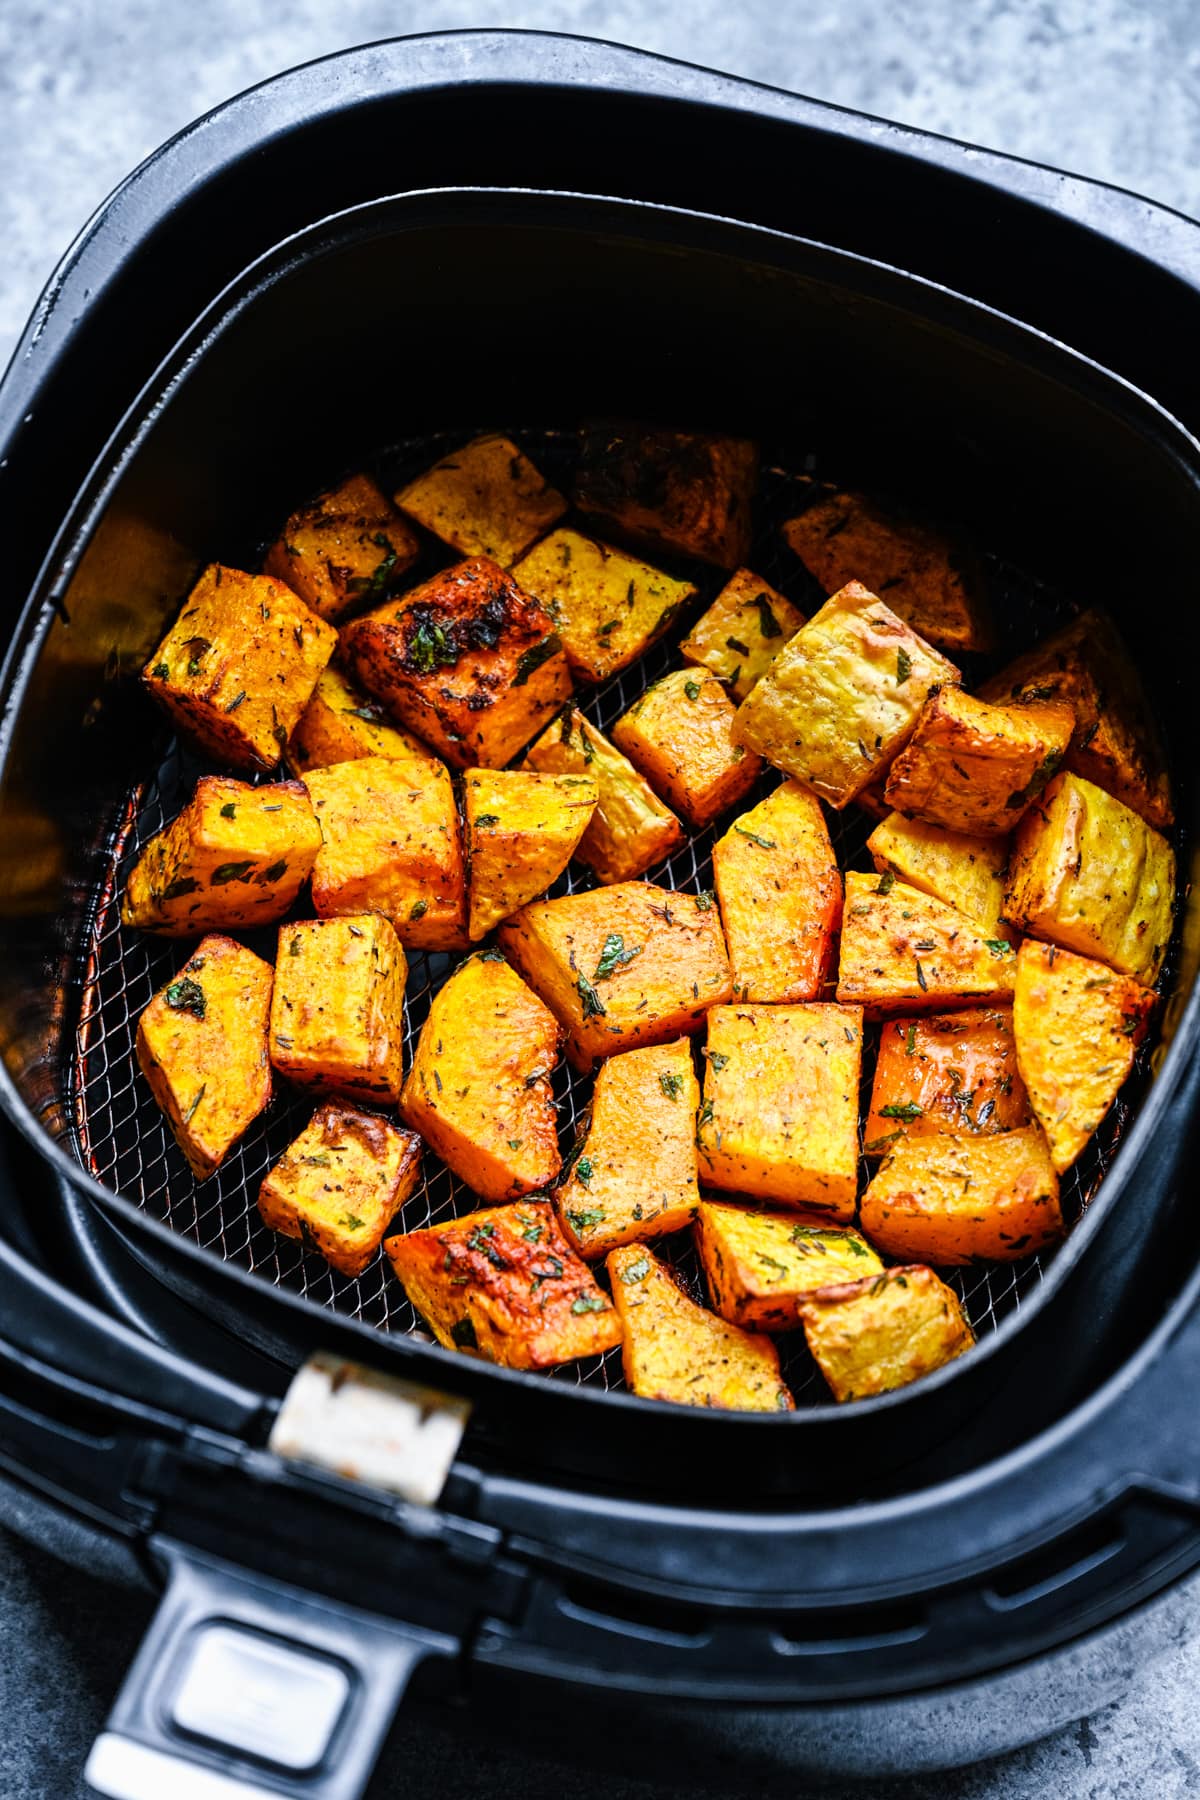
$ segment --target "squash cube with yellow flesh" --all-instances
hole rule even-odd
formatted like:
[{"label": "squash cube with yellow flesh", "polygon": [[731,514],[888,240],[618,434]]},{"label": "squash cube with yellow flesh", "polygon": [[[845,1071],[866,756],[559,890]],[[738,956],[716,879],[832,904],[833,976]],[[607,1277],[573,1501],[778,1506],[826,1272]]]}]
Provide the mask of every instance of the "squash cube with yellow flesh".
[{"label": "squash cube with yellow flesh", "polygon": [[739,568],[679,646],[681,655],[690,663],[702,665],[727,685],[736,701],[743,701],[786,643],[805,622],[804,615],[781,594],[747,568]]},{"label": "squash cube with yellow flesh", "polygon": [[1175,855],[1169,843],[1129,807],[1078,775],[1058,775],[1016,830],[1006,892],[1006,919],[1022,930],[1083,955],[1096,958],[1151,987],[1159,975],[1170,938],[1175,891]]},{"label": "squash cube with yellow flesh", "polygon": [[1151,991],[1106,965],[1050,945],[1027,939],[1019,949],[1013,1015],[1017,1060],[1035,1114],[1046,1135],[1054,1168],[1061,1175],[1073,1165],[1109,1110],[1130,1070],[1156,1000]]},{"label": "squash cube with yellow flesh", "polygon": [[820,995],[831,961],[842,908],[842,882],[821,808],[813,793],[787,780],[766,799],[734,821],[713,848],[714,879],[733,973],[735,997],[750,1001],[785,1003],[815,999]]},{"label": "squash cube with yellow flesh", "polygon": [[808,1347],[838,1403],[872,1397],[913,1383],[970,1350],[976,1342],[957,1295],[928,1267],[907,1265],[837,1287],[831,1287],[802,1298],[799,1309]]},{"label": "squash cube with yellow flesh", "polygon": [[889,874],[951,906],[996,938],[1009,935],[1002,919],[1005,877],[1009,852],[1009,838],[982,838],[949,831],[889,811],[866,841],[878,873]]},{"label": "squash cube with yellow flesh", "polygon": [[717,1188],[813,1211],[840,1223],[853,1220],[859,1155],[857,1120],[862,1051],[862,1014],[859,1008],[828,1003],[788,1006],[716,1006],[709,1014],[703,1101],[697,1123],[700,1176]]},{"label": "squash cube with yellow flesh", "polygon": [[594,780],[588,775],[556,775],[506,770],[469,770],[464,779],[464,816],[467,862],[470,874],[468,935],[473,942],[549,887],[568,863],[593,814],[598,793]]},{"label": "squash cube with yellow flesh", "polygon": [[216,934],[204,938],[180,972],[155,995],[137,1021],[136,1051],[141,1070],[188,1163],[199,1179],[208,1178],[270,1101],[273,1085],[268,1052],[268,1023],[273,977],[271,966],[229,937]]},{"label": "squash cube with yellow flesh", "polygon": [[1011,1131],[1031,1122],[1030,1102],[1019,1071],[1012,1012],[1004,1008],[978,1008],[940,1015],[889,1020],[882,1028],[869,1110],[864,1131],[864,1153],[869,1156],[883,1155],[901,1137],[946,1133],[981,1134]]},{"label": "squash cube with yellow flesh", "polygon": [[380,601],[416,558],[420,547],[416,535],[370,477],[360,472],[293,513],[264,561],[264,572],[287,584],[319,616],[334,622],[355,604]]},{"label": "squash cube with yellow flesh", "polygon": [[763,770],[760,759],[730,737],[736,710],[720,681],[706,671],[685,669],[673,671],[652,684],[612,728],[613,741],[639,768],[656,792],[694,828],[701,831],[747,794]]},{"label": "squash cube with yellow flesh", "polygon": [[301,1239],[318,1251],[335,1268],[349,1276],[360,1275],[377,1252],[392,1218],[414,1191],[420,1175],[420,1138],[371,1113],[364,1113],[344,1105],[326,1103],[319,1106],[309,1124],[264,1178],[258,1194],[258,1210],[266,1226],[286,1236]]},{"label": "squash cube with yellow flesh", "polygon": [[378,914],[301,921],[280,927],[270,1025],[270,1056],[276,1070],[297,1086],[387,1105],[398,1101],[402,1084],[403,1003],[407,971],[404,951],[389,920]]},{"label": "squash cube with yellow flesh", "polygon": [[863,1231],[885,1255],[940,1265],[960,1265],[978,1260],[1011,1261],[1030,1255],[1058,1241],[1064,1233],[1058,1182],[1042,1128],[1037,1124],[994,1135],[947,1134],[903,1137],[896,1142],[861,1198],[860,1219]]},{"label": "squash cube with yellow flesh", "polygon": [[430,743],[455,768],[504,766],[562,705],[573,689],[566,658],[549,614],[492,560],[481,556],[457,565],[343,627],[340,640],[343,660],[351,676],[382,702],[391,715]]},{"label": "squash cube with yellow flesh", "polygon": [[578,1070],[587,1071],[595,1062],[624,1051],[667,1041],[698,1029],[709,1007],[731,998],[731,976],[717,909],[709,895],[694,896],[642,883],[629,883],[529,904],[503,924],[499,932],[500,946],[567,1031],[567,1057]]},{"label": "squash cube with yellow flesh", "polygon": [[433,752],[416,737],[390,721],[382,705],[355,687],[338,668],[331,664],[322,672],[304,713],[289,738],[285,754],[289,769],[301,776],[310,770],[369,756],[377,756],[404,763],[419,774],[439,762]]},{"label": "squash cube with yellow flesh", "polygon": [[609,1057],[597,1074],[586,1135],[581,1150],[555,1199],[565,1234],[584,1258],[595,1258],[622,1244],[652,1239],[684,1228],[694,1217],[699,1200],[695,1130],[699,1093],[688,1039]]},{"label": "squash cube with yellow flesh", "polygon": [[886,786],[886,802],[901,812],[949,830],[976,836],[1007,834],[1041,792],[1062,761],[1076,723],[1072,709],[1066,703],[1048,700],[998,706],[947,686],[933,695],[924,707],[909,743],[891,765]]},{"label": "squash cube with yellow flesh", "polygon": [[410,1300],[441,1344],[511,1368],[539,1369],[605,1352],[622,1340],[618,1310],[564,1238],[551,1205],[543,1200],[525,1200],[386,1239],[383,1247]]},{"label": "squash cube with yellow flesh", "polygon": [[273,770],[337,644],[337,633],[281,581],[213,564],[206,569],[190,593],[176,621],[146,665],[142,676],[147,688],[185,736],[213,759],[250,773]]},{"label": "squash cube with yellow flesh", "polygon": [[584,430],[575,498],[580,509],[606,523],[620,537],[658,549],[677,553],[732,570],[747,560],[752,532],[752,503],[758,475],[758,447],[749,440],[728,436],[643,427],[636,424],[598,422]]},{"label": "squash cube with yellow flesh", "polygon": [[553,1015],[495,950],[474,955],[459,966],[434,996],[401,1097],[401,1116],[472,1190],[486,1200],[499,1201],[533,1192],[553,1181],[561,1166],[551,1079],[558,1057],[561,1034]]},{"label": "squash cube with yellow flesh", "polygon": [[404,486],[396,496],[397,505],[433,534],[467,556],[486,556],[507,568],[566,511],[566,502],[511,440],[499,434],[486,434],[471,441]]},{"label": "squash cube with yellow flesh", "polygon": [[672,577],[625,552],[570,529],[558,529],[528,552],[513,568],[513,576],[525,592],[541,603],[556,623],[572,671],[587,681],[599,682],[630,666],[668,629],[681,607],[697,593],[694,584]]},{"label": "squash cube with yellow flesh", "polygon": [[881,1271],[883,1264],[861,1234],[854,1229],[817,1225],[797,1219],[796,1213],[760,1210],[705,1198],[698,1209],[695,1230],[697,1248],[712,1306],[721,1317],[745,1329],[769,1333],[790,1331],[798,1327],[798,1301],[805,1294]]},{"label": "squash cube with yellow flesh", "polygon": [[197,935],[209,930],[246,928],[276,921],[290,908],[311,872],[322,841],[306,789],[297,781],[255,787],[228,777],[206,776],[199,779],[192,798],[173,822],[148,841],[129,876],[121,904],[123,924],[169,936]]},{"label": "squash cube with yellow flesh", "polygon": [[589,776],[597,782],[598,802],[575,854],[605,884],[633,880],[667,857],[685,841],[681,822],[660,800],[632,763],[574,707],[568,707],[528,749],[523,766],[542,772]]},{"label": "squash cube with yellow flesh", "polygon": [[873,783],[909,738],[925,701],[937,687],[958,682],[958,671],[861,583],[853,580],[837,592],[787,643],[736,713],[733,737],[803,783],[836,808],[843,808]]},{"label": "squash cube with yellow flesh", "polygon": [[1006,937],[984,937],[983,929],[957,910],[886,874],[879,876],[849,870],[845,877],[845,900],[840,945],[837,996],[839,1001],[863,1006],[869,1019],[885,1018],[898,1012],[934,1011],[973,1005],[1005,1006],[1010,1004],[1015,977],[1015,952]]}]

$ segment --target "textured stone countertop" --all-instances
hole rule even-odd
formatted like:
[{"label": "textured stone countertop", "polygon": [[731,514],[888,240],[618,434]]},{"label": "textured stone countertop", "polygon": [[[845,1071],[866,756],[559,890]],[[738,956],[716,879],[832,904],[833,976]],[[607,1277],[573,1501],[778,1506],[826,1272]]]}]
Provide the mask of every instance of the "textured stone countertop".
[{"label": "textured stone countertop", "polygon": [[[1109,180],[1200,215],[1200,9],[1193,0],[784,0],[545,0],[302,0],[0,0],[0,361],[3,365],[52,265],[94,208],[127,171],[167,136],[221,100],[280,69],[349,45],[403,32],[476,25],[516,25],[568,31],[638,45]],[[73,1800],[84,1793],[78,1772],[150,1612],[150,1603],[83,1578],[0,1533],[0,1793],[8,1800]],[[1200,1647],[1200,1642],[1169,1654],[1139,1678],[1125,1700],[1040,1746],[952,1776],[887,1783],[869,1790],[884,1800],[1044,1800],[1170,1800],[1200,1791]],[[461,1800],[482,1792],[540,1800],[582,1791],[605,1800],[656,1800],[676,1791],[635,1776],[582,1778],[535,1749],[473,1753],[446,1721],[402,1717],[371,1790],[372,1800]],[[742,1780],[732,1766],[712,1779],[733,1800],[796,1794],[795,1782]]]}]

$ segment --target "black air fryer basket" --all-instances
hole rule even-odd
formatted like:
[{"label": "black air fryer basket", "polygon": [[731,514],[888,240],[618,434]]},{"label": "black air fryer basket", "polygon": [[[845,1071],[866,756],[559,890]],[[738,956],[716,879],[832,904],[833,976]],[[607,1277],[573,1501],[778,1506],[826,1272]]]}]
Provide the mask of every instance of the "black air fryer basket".
[{"label": "black air fryer basket", "polygon": [[[1200,408],[1190,347],[1200,309],[1200,228],[1126,195],[627,51],[507,32],[384,43],[283,77],[223,108],[152,158],[103,209],[60,269],[0,390],[0,478],[14,532],[0,750],[0,1031],[12,1167],[2,1242],[9,1302],[0,1330],[0,1450],[23,1528],[168,1588],[92,1770],[102,1792],[150,1792],[178,1757],[258,1792],[354,1793],[413,1665],[432,1657],[449,1685],[570,1687],[633,1709],[705,1702],[705,1724],[767,1706],[793,1757],[832,1769],[935,1765],[1016,1742],[1099,1701],[1114,1656],[1199,1559],[1200,1435],[1186,1403],[1200,1347],[1195,1211],[1185,1201],[1195,1148],[1197,922],[1189,879],[1197,796],[1190,730],[1200,632],[1187,586],[1200,532]],[[551,475],[569,475],[576,425],[600,412],[715,426],[760,438],[768,462],[753,566],[813,603],[777,544],[800,475],[829,473],[959,521],[988,563],[1007,651],[1028,645],[1084,603],[1106,605],[1128,639],[1167,739],[1179,808],[1182,906],[1157,1042],[1064,1194],[1075,1229],[1055,1256],[958,1278],[980,1347],[914,1388],[838,1410],[797,1348],[794,1416],[719,1415],[646,1403],[621,1392],[616,1355],[537,1378],[433,1347],[382,1264],[354,1283],[260,1226],[252,1198],[298,1125],[284,1104],[210,1182],[192,1181],[133,1068],[136,1014],[182,956],[119,928],[115,899],[135,848],[177,809],[197,772],[139,695],[136,674],[202,562],[251,562],[294,502],[367,458],[390,483],[483,427],[507,428]],[[426,1386],[420,1421],[470,1419],[444,1482],[415,1453],[398,1472],[271,1426],[294,1371],[350,1364]],[[308,1767],[217,1718],[200,1645],[244,1660],[248,1645],[329,1722]],[[585,701],[605,727],[674,656],[671,645]],[[408,1203],[406,1228],[464,1208],[444,1172]],[[413,956],[407,1008],[414,1038],[445,960]],[[706,878],[707,837],[650,876],[689,889]],[[568,1133],[586,1093],[562,1075],[558,1096]],[[859,856],[864,830],[843,820],[840,861]]]}]

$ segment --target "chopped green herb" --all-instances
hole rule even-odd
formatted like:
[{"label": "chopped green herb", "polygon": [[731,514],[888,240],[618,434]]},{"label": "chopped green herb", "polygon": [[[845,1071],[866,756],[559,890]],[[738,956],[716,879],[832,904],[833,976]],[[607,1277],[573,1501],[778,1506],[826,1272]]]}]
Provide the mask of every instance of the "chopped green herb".
[{"label": "chopped green herb", "polygon": [[682,1078],[679,1074],[668,1072],[662,1072],[659,1077],[660,1086],[665,1095],[673,1101],[677,1101],[682,1090]]},{"label": "chopped green herb", "polygon": [[759,625],[760,635],[765,639],[772,639],[783,635],[783,628],[773,610],[768,597],[764,594],[759,594],[755,599],[754,603],[759,613]]},{"label": "chopped green herb", "polygon": [[410,910],[409,918],[411,922],[418,920],[424,916],[428,909],[428,905],[424,898],[415,902]]},{"label": "chopped green herb", "polygon": [[499,815],[486,814],[478,816],[474,821],[475,828],[486,828],[495,826],[500,823]]},{"label": "chopped green herb", "polygon": [[574,1172],[577,1178],[585,1188],[589,1188],[594,1172],[592,1162],[586,1157],[582,1157],[576,1162]]},{"label": "chopped green herb", "polygon": [[366,1228],[366,1222],[353,1213],[342,1214],[339,1223],[350,1231],[360,1231]]},{"label": "chopped green herb", "polygon": [[223,864],[213,872],[211,879],[213,885],[224,885],[234,881],[246,881],[249,877],[249,872],[253,869],[254,865],[252,860]]},{"label": "chopped green herb", "polygon": [[922,991],[927,991],[927,982],[923,968],[920,959],[916,957],[915,962],[916,973],[918,984]]},{"label": "chopped green herb", "polygon": [[580,1234],[603,1222],[605,1218],[604,1210],[598,1208],[581,1209],[567,1209],[567,1217],[575,1231]]},{"label": "chopped green herb", "polygon": [[718,1073],[728,1064],[729,1058],[727,1054],[715,1051],[708,1052],[708,1059],[714,1071]]},{"label": "chopped green herb", "polygon": [[243,703],[246,697],[245,690],[238,693],[231,702],[223,708],[226,714],[232,714]]},{"label": "chopped green herb", "polygon": [[882,874],[875,890],[877,895],[886,896],[891,890],[895,883],[895,875],[890,869]]},{"label": "chopped green herb", "polygon": [[606,1309],[609,1303],[602,1294],[580,1295],[575,1298],[570,1309],[573,1315],[579,1315],[601,1311]]},{"label": "chopped green herb", "polygon": [[302,939],[299,934],[290,939],[289,948],[289,955],[294,958],[300,956],[302,952]]},{"label": "chopped green herb", "polygon": [[620,1278],[623,1284],[630,1285],[642,1281],[651,1272],[651,1264],[648,1258],[644,1255],[620,1271]]},{"label": "chopped green herb", "polygon": [[740,640],[732,637],[726,638],[726,647],[727,647],[744,656],[751,654],[748,646]]},{"label": "chopped green herb", "polygon": [[577,981],[577,988],[582,1004],[582,1018],[585,1022],[589,1017],[605,1015],[606,1011],[593,985],[586,976],[579,974]]},{"label": "chopped green herb", "polygon": [[381,707],[370,703],[344,709],[348,716],[354,716],[365,722],[378,723],[382,721],[384,715]]},{"label": "chopped green herb", "polygon": [[169,984],[165,991],[166,1004],[173,1010],[189,1012],[198,1019],[203,1020],[206,1013],[206,998],[203,990],[198,983],[189,977],[184,976]]},{"label": "chopped green herb", "polygon": [[899,648],[897,652],[897,661],[896,680],[898,686],[906,683],[911,675],[912,663],[909,653],[903,648]]},{"label": "chopped green herb", "polygon": [[397,552],[388,537],[382,531],[372,535],[371,541],[386,552],[370,577],[354,577],[347,585],[347,592],[354,594],[378,595],[384,591],[397,560]]},{"label": "chopped green herb", "polygon": [[986,946],[995,957],[1002,958],[1012,952],[1012,945],[1006,940],[984,940]]},{"label": "chopped green herb", "polygon": [[224,804],[220,809],[220,816],[225,818],[232,819],[236,816],[236,804],[231,801]]},{"label": "chopped green herb", "polygon": [[593,979],[597,981],[608,978],[619,968],[627,965],[642,953],[642,946],[625,947],[622,933],[611,933],[606,936]]},{"label": "chopped green herb", "polygon": [[906,1055],[911,1056],[915,1053],[916,1035],[917,1028],[915,1023],[909,1023],[906,1028],[905,1034],[906,1042]]},{"label": "chopped green herb", "polygon": [[773,850],[778,847],[775,841],[767,839],[740,825],[735,824],[734,829],[737,833],[765,850]]},{"label": "chopped green herb", "polygon": [[700,890],[696,896],[696,902],[697,910],[705,912],[712,909],[715,903],[713,893],[708,890]]},{"label": "chopped green herb", "polygon": [[190,1123],[206,1093],[206,1083],[202,1083],[183,1118],[184,1125]]},{"label": "chopped green herb", "polygon": [[464,1318],[454,1323],[451,1332],[451,1337],[455,1347],[462,1348],[478,1349],[478,1343],[475,1328],[470,1318]]},{"label": "chopped green herb", "polygon": [[260,882],[265,883],[273,882],[280,879],[287,871],[287,861],[281,859],[266,869],[258,878]]},{"label": "chopped green herb", "polygon": [[170,678],[170,670],[168,664],[163,661],[154,666],[152,674],[155,679],[166,680]]},{"label": "chopped green herb", "polygon": [[684,682],[684,690],[685,694],[690,701],[694,702],[698,700],[700,695],[700,685],[692,679]]},{"label": "chopped green herb", "polygon": [[306,1165],[327,1168],[331,1166],[329,1155],[321,1154],[313,1154],[301,1157],[300,1161]]},{"label": "chopped green herb", "polygon": [[562,640],[557,632],[552,632],[528,650],[519,658],[511,685],[515,687],[525,685],[531,675],[562,648]]},{"label": "chopped green herb", "polygon": [[187,877],[181,877],[167,885],[162,891],[160,898],[164,901],[182,897],[197,890],[200,885],[195,878]]},{"label": "chopped green herb", "polygon": [[898,1120],[908,1123],[915,1121],[923,1116],[923,1108],[913,1101],[901,1103],[890,1103],[880,1108],[880,1116]]}]

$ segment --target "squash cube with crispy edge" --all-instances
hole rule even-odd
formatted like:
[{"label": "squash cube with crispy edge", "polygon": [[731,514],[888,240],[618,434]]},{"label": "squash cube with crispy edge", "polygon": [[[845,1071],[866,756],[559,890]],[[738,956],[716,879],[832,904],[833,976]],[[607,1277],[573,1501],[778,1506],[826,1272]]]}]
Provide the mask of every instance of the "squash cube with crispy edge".
[{"label": "squash cube with crispy edge", "polygon": [[383,1104],[396,1104],[402,1085],[403,1004],[407,970],[404,951],[388,918],[373,914],[301,921],[280,927],[270,1025],[270,1055],[274,1068],[297,1086]]},{"label": "squash cube with crispy edge", "polygon": [[208,930],[246,928],[275,921],[288,911],[311,872],[322,838],[306,791],[299,782],[284,782],[254,787],[232,778],[205,776],[198,781],[192,798],[174,821],[147,842],[128,878],[120,909],[123,924],[169,936],[199,935]]},{"label": "squash cube with crispy edge", "polygon": [[882,1028],[869,1112],[864,1129],[864,1153],[870,1157],[885,1154],[900,1137],[952,1133],[977,1135],[1015,1130],[1028,1124],[1033,1115],[1019,1070],[1011,1011],[1004,1008],[981,1008],[930,1016],[889,1020]]},{"label": "squash cube with crispy edge", "polygon": [[135,1044],[138,1060],[150,1088],[194,1174],[202,1180],[214,1172],[235,1143],[268,1105],[273,1088],[268,1051],[268,1023],[273,977],[271,966],[227,936],[205,936],[181,971],[156,994],[139,1017]]},{"label": "squash cube with crispy edge", "polygon": [[320,918],[378,912],[390,919],[403,944],[428,949],[462,948],[466,940],[465,870],[450,772],[438,762],[421,771],[387,758],[366,757],[308,772],[304,777],[323,836],[312,877],[313,908]]},{"label": "squash cube with crispy edge", "polygon": [[680,608],[697,594],[693,583],[673,578],[629,554],[570,529],[559,529],[534,547],[513,567],[513,576],[523,589],[546,608],[558,629],[572,671],[587,681],[599,682],[628,667],[670,627]]},{"label": "squash cube with crispy edge", "polygon": [[889,769],[885,793],[888,803],[903,814],[949,830],[976,836],[1007,834],[1058,769],[1074,729],[1074,713],[1067,704],[1054,701],[996,705],[947,686],[932,695],[922,711],[911,739]]},{"label": "squash cube with crispy edge", "polygon": [[747,560],[752,532],[752,503],[758,476],[758,448],[748,439],[600,421],[584,429],[575,498],[581,510],[602,520],[621,538],[698,559],[731,570]]},{"label": "squash cube with crispy edge", "polygon": [[838,1001],[863,1006],[867,1019],[882,1019],[898,1012],[934,1011],[973,1005],[1008,1006],[1015,979],[1015,952],[1007,938],[982,936],[982,929],[953,908],[893,878],[846,871],[837,992]]},{"label": "squash cube with crispy edge", "polygon": [[1054,1168],[1061,1175],[1073,1165],[1109,1110],[1130,1069],[1156,1001],[1153,992],[1101,963],[1028,939],[1019,949],[1013,1016],[1017,1060],[1035,1114],[1046,1135]]},{"label": "squash cube with crispy edge", "polygon": [[836,808],[842,808],[867,789],[906,742],[930,693],[942,685],[958,683],[958,671],[864,586],[854,580],[838,591],[787,643],[738,710],[732,736],[805,784]]},{"label": "squash cube with crispy edge", "polygon": [[472,1190],[490,1202],[508,1199],[543,1189],[561,1168],[551,1077],[558,1059],[561,1034],[553,1015],[496,951],[474,955],[459,966],[434,997],[400,1101],[401,1116]]},{"label": "squash cube with crispy edge", "polygon": [[567,1030],[567,1058],[581,1071],[616,1053],[670,1040],[698,1029],[709,1007],[731,998],[732,983],[718,911],[710,895],[695,896],[642,883],[627,883],[527,905],[499,928],[500,947]]},{"label": "squash cube with crispy edge", "polygon": [[700,1204],[695,1227],[696,1244],[712,1306],[720,1316],[745,1329],[769,1333],[789,1331],[798,1327],[797,1303],[802,1295],[881,1271],[883,1264],[861,1234],[852,1228],[821,1226],[797,1219],[796,1213],[760,1210],[704,1198]]},{"label": "squash cube with crispy edge", "polygon": [[747,794],[762,772],[761,760],[731,739],[731,727],[737,711],[721,683],[706,670],[686,669],[672,671],[652,684],[612,728],[613,743],[633,761],[654,788],[695,830],[702,830]]},{"label": "squash cube with crispy edge", "polygon": [[612,1250],[607,1260],[613,1296],[623,1326],[622,1359],[626,1385],[637,1396],[687,1405],[739,1411],[791,1411],[795,1405],[780,1373],[778,1354],[769,1337],[749,1333],[707,1311],[685,1295],[653,1252],[641,1245],[631,1245]]},{"label": "squash cube with crispy edge", "polygon": [[239,770],[253,773],[273,769],[336,646],[337,633],[284,584],[268,575],[252,575],[214,563],[206,569],[190,593],[176,621],[146,665],[142,676],[148,690],[170,715],[180,731],[208,755]]},{"label": "squash cube with crispy edge", "polygon": [[471,441],[407,484],[396,496],[396,503],[428,530],[466,556],[487,556],[505,568],[512,564],[528,546],[564,514],[567,503],[511,440],[498,434],[487,434]]},{"label": "squash cube with crispy edge", "polygon": [[863,495],[836,490],[820,494],[805,512],[783,524],[784,539],[828,594],[851,580],[858,580],[877,593],[885,594],[889,606],[929,643],[953,652],[987,651],[992,645],[992,630],[977,568],[960,546],[930,528],[888,513]]},{"label": "squash cube with crispy edge", "polygon": [[1070,704],[1076,715],[1076,731],[1064,759],[1064,768],[1115,796],[1160,831],[1174,823],[1170,781],[1161,736],[1134,665],[1112,621],[1102,611],[1090,610],[981,685],[979,694],[988,700],[1058,700]]},{"label": "squash cube with crispy edge", "polygon": [[1175,856],[1170,844],[1131,809],[1101,789],[1073,774],[1058,775],[1017,828],[1010,862],[1004,916],[1016,927],[1083,955],[1091,955],[1151,987],[1159,975],[1171,934],[1175,887]]},{"label": "squash cube with crispy edge", "polygon": [[464,820],[469,883],[469,938],[477,942],[499,922],[546,890],[566,867],[595,809],[598,787],[589,775],[557,775],[505,770],[469,771],[464,778]]},{"label": "squash cube with crispy edge", "polygon": [[652,1239],[684,1228],[694,1218],[699,1199],[694,1125],[699,1098],[690,1042],[686,1039],[609,1058],[598,1071],[583,1145],[555,1199],[565,1234],[582,1256],[593,1259],[622,1244]]},{"label": "squash cube with crispy edge", "polygon": [[543,1200],[525,1200],[386,1239],[383,1247],[410,1300],[443,1346],[473,1353],[500,1365],[523,1369],[538,1369],[602,1353],[622,1341],[619,1311],[564,1238],[551,1205]]},{"label": "squash cube with crispy edge", "polygon": [[368,756],[379,756],[407,764],[414,772],[422,772],[440,761],[426,745],[402,728],[389,721],[383,706],[352,685],[341,671],[332,664],[323,670],[306,708],[289,739],[285,753],[288,766],[298,776],[310,770]]},{"label": "squash cube with crispy edge", "polygon": [[975,1339],[956,1293],[926,1266],[905,1266],[802,1297],[798,1308],[810,1352],[838,1403],[871,1397],[911,1384],[973,1348]]},{"label": "squash cube with crispy edge", "polygon": [[744,567],[738,569],[679,646],[681,655],[688,661],[705,667],[728,686],[735,699],[742,702],[791,636],[806,622],[803,614],[769,584]]},{"label": "squash cube with crispy edge", "polygon": [[889,812],[868,838],[866,846],[880,875],[889,874],[953,907],[997,938],[1008,936],[1008,928],[1003,924],[1004,882],[1010,846],[1007,838],[979,838],[949,831]]},{"label": "squash cube with crispy edge", "polygon": [[334,622],[355,604],[379,602],[413,563],[420,549],[415,533],[369,476],[360,472],[293,513],[264,561],[264,572],[288,584],[319,616]]},{"label": "squash cube with crispy edge", "polygon": [[504,766],[572,693],[572,683],[561,640],[545,610],[491,559],[478,557],[454,567],[345,626],[341,634],[342,659],[352,676],[385,704],[390,713],[430,743],[455,767]]},{"label": "squash cube with crispy edge", "polygon": [[318,1107],[309,1124],[264,1178],[258,1194],[258,1210],[266,1226],[286,1236],[305,1240],[335,1268],[351,1277],[362,1273],[379,1248],[391,1219],[414,1191],[420,1175],[420,1138],[376,1115],[327,1102]]},{"label": "squash cube with crispy edge", "polygon": [[697,1123],[700,1176],[715,1187],[820,1213],[836,1221],[849,1222],[854,1216],[859,1151],[857,1122],[862,1050],[861,1009],[828,1003],[789,1006],[717,1006],[709,1014],[703,1101]]},{"label": "squash cube with crispy edge", "polygon": [[792,781],[785,781],[766,799],[734,821],[712,850],[714,878],[733,974],[735,997],[751,1001],[784,1003],[817,999],[828,974],[842,912],[842,883],[821,806],[813,794]]},{"label": "squash cube with crispy edge", "polygon": [[574,707],[568,707],[527,750],[523,766],[542,772],[592,776],[597,784],[598,803],[576,852],[578,859],[589,866],[603,884],[633,880],[670,855],[684,842],[685,833],[678,819],[659,799],[631,762]]},{"label": "squash cube with crispy edge", "polygon": [[899,1138],[861,1197],[860,1220],[863,1231],[882,1252],[898,1259],[916,1259],[939,1266],[965,1264],[979,1259],[1009,1261],[1029,1256],[1058,1241],[1064,1235],[1058,1181],[1041,1126],[1036,1124],[989,1136],[950,1134]]}]

